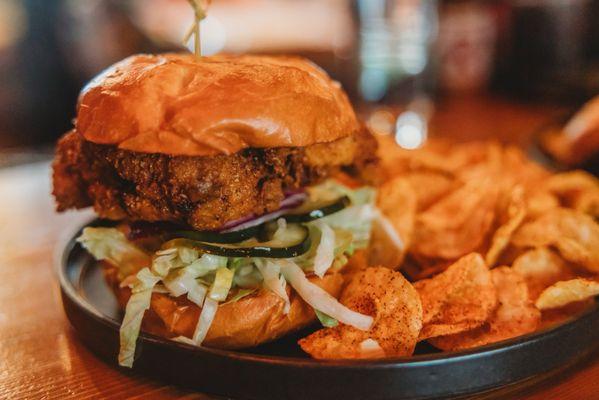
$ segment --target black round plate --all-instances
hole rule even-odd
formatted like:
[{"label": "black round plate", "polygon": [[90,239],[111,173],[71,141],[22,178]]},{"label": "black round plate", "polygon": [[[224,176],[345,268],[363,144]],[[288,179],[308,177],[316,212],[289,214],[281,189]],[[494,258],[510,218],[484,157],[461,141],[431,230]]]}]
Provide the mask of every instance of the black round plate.
[{"label": "black round plate", "polygon": [[[258,348],[241,351],[230,351],[195,347],[142,333],[138,341],[134,369],[170,382],[197,389],[201,392],[245,399],[387,399],[444,398],[482,392],[523,381],[576,361],[595,349],[599,333],[599,306],[595,305],[579,317],[557,327],[468,351],[439,353],[426,346],[419,346],[416,356],[402,358],[366,361],[322,361],[310,359],[303,355],[296,343],[297,335]],[[104,282],[101,267],[71,238],[58,265],[58,272],[64,309],[69,320],[83,342],[100,357],[112,365],[116,365],[119,346],[119,328],[121,316],[112,293]]]}]

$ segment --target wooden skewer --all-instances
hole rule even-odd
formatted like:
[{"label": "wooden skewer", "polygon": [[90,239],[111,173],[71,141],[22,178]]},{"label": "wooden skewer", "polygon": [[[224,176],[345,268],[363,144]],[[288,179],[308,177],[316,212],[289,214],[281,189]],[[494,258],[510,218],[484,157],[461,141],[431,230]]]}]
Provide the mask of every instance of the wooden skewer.
[{"label": "wooden skewer", "polygon": [[194,40],[194,54],[199,57],[201,56],[201,38],[200,23],[206,16],[206,9],[210,2],[209,0],[204,3],[200,0],[188,0],[188,2],[194,11],[194,22],[185,35],[183,41],[183,43],[185,46],[190,39],[193,34]]}]

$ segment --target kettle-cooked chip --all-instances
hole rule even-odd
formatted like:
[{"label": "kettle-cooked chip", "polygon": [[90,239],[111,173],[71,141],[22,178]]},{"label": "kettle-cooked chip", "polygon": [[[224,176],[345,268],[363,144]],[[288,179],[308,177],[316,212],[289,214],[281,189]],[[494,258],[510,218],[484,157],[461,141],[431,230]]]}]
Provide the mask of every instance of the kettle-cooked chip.
[{"label": "kettle-cooked chip", "polygon": [[500,341],[535,331],[539,326],[541,319],[541,314],[529,298],[527,286],[522,276],[509,267],[497,267],[490,272],[497,292],[499,305],[489,320],[481,326],[469,331],[451,335],[438,337],[429,339],[429,343],[438,348],[446,351],[466,349]]},{"label": "kettle-cooked chip", "polygon": [[577,210],[595,217],[599,216],[599,180],[589,173],[580,170],[577,170],[553,175],[549,178],[545,185],[549,191],[558,196],[563,205]]},{"label": "kettle-cooked chip", "polygon": [[[386,265],[402,263],[402,271],[414,284],[420,295],[423,309],[422,329],[419,340],[427,339],[440,349],[449,350],[469,348],[510,338],[565,321],[585,311],[599,293],[599,179],[581,170],[555,174],[532,160],[520,148],[491,141],[457,143],[441,139],[432,139],[415,151],[393,147],[393,139],[389,137],[386,144],[379,147],[383,157],[383,168],[395,182],[393,188],[404,191],[403,197],[416,196],[415,216],[408,210],[393,209],[393,200],[389,201],[385,213],[391,222],[394,212],[400,222],[398,231],[412,227],[411,242],[406,252],[392,254],[392,262],[385,261],[385,244],[374,244],[376,258],[370,260]],[[401,198],[401,194],[391,192],[385,195],[388,199]],[[365,346],[376,352],[373,343],[367,342]],[[413,216],[413,225],[408,224],[406,215]],[[491,270],[495,265],[512,265]],[[597,281],[589,280],[597,274]]]},{"label": "kettle-cooked chip", "polygon": [[411,255],[411,257],[407,258],[402,267],[402,271],[412,282],[421,281],[419,280],[430,278],[445,271],[454,262],[450,260],[444,260],[428,259]]},{"label": "kettle-cooked chip", "polygon": [[510,190],[506,198],[502,203],[498,215],[498,219],[501,224],[494,233],[491,240],[491,245],[485,256],[485,261],[489,267],[493,267],[501,254],[508,244],[512,235],[522,222],[526,215],[526,205],[524,199],[524,190],[522,186],[518,185]]},{"label": "kettle-cooked chip", "polygon": [[494,218],[496,201],[498,193],[491,180],[472,180],[442,199],[427,210],[417,216],[415,226],[411,252],[432,258],[455,259],[474,251],[482,244],[488,233]]},{"label": "kettle-cooked chip", "polygon": [[451,191],[456,185],[455,181],[446,175],[438,173],[426,171],[415,172],[405,175],[405,177],[412,186],[416,194],[417,200],[417,207],[419,211],[426,210],[433,204]]},{"label": "kettle-cooked chip", "polygon": [[564,258],[583,267],[592,272],[599,272],[599,225],[589,216],[573,210],[560,208],[552,210],[533,221],[522,225],[515,233],[512,238],[512,244],[521,247],[529,247],[552,246],[556,247]]},{"label": "kettle-cooked chip", "polygon": [[[387,221],[373,224],[371,240],[368,257],[370,265],[378,265],[390,268],[397,268],[401,265],[412,239],[417,205],[415,192],[410,183],[404,178],[398,177],[383,184],[379,189],[377,196],[377,206],[379,210],[385,217]],[[393,229],[400,242],[395,241],[386,229]],[[390,223],[391,226],[383,226],[383,223]]]},{"label": "kettle-cooked chip", "polygon": [[500,146],[496,144],[489,146],[484,160],[461,169],[457,175],[462,181],[478,180],[491,177],[497,186],[509,188],[519,184],[528,190],[538,187],[539,182],[541,182],[550,174],[545,169],[530,161],[520,149],[512,146]]},{"label": "kettle-cooked chip", "polygon": [[581,191],[594,190],[599,190],[599,180],[592,175],[581,170],[572,171],[555,174],[548,178],[545,184],[548,190],[567,200],[569,196]]},{"label": "kettle-cooked chip", "polygon": [[582,301],[599,295],[599,282],[593,280],[581,278],[574,279],[558,282],[547,288],[542,292],[536,301],[536,307],[542,310],[556,308],[565,306],[571,303]]},{"label": "kettle-cooked chip", "polygon": [[431,148],[432,143],[427,143],[426,147],[410,150],[399,147],[391,136],[381,135],[376,136],[378,143],[377,155],[379,157],[382,174],[387,177],[393,177],[404,173],[416,171],[426,171],[435,172],[451,175],[453,166],[447,163],[447,158]]},{"label": "kettle-cooked chip", "polygon": [[362,331],[348,325],[340,324],[332,328],[325,328],[315,332],[298,342],[302,349],[313,357],[321,359],[364,358],[406,356],[413,353],[422,325],[422,307],[418,293],[414,287],[404,278],[402,274],[383,267],[377,267],[364,270],[355,275],[344,290],[340,299],[341,303],[354,310],[374,317],[374,323],[369,331]]},{"label": "kettle-cooked chip", "polygon": [[575,273],[560,256],[550,249],[546,247],[541,247],[527,251],[518,257],[513,263],[512,268],[523,276],[527,284],[530,297],[533,301],[536,300],[543,290],[559,281],[573,278]]},{"label": "kettle-cooked chip", "polygon": [[514,146],[506,146],[504,149],[503,156],[501,162],[502,169],[500,173],[504,175],[509,175],[513,180],[513,182],[521,185],[528,191],[538,188],[539,182],[542,182],[550,176],[550,172],[539,164],[532,161],[522,149]]},{"label": "kettle-cooked chip", "polygon": [[527,196],[526,200],[527,204],[527,213],[529,218],[536,218],[546,213],[551,210],[559,208],[560,204],[558,198],[553,194],[547,191],[542,190],[538,190],[526,195]]},{"label": "kettle-cooked chip", "polygon": [[589,215],[597,219],[599,218],[599,190],[595,190],[591,191],[585,191],[580,193],[573,198],[572,208],[578,211]]},{"label": "kettle-cooked chip", "polygon": [[480,254],[473,253],[461,258],[444,272],[430,279],[418,281],[414,285],[420,296],[423,309],[423,328],[420,334],[420,340],[443,335],[466,331],[481,325],[489,318],[497,304],[497,294],[491,277],[491,273]]}]

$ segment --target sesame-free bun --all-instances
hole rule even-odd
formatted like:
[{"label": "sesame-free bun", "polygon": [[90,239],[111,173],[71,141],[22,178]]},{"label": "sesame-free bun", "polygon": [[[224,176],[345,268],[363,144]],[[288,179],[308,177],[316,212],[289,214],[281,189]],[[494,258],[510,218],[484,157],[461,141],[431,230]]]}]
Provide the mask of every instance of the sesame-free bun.
[{"label": "sesame-free bun", "polygon": [[[287,290],[290,300],[290,308],[288,314],[284,314],[284,302],[278,295],[267,289],[262,289],[236,301],[220,305],[216,313],[203,344],[209,347],[228,349],[250,348],[276,339],[307,326],[316,320],[316,316],[312,308],[300,298],[294,290],[287,286]],[[193,337],[201,309],[184,296],[175,298],[167,294],[153,293],[150,306],[144,316],[142,326],[145,331],[162,337],[171,338],[179,336]],[[131,294],[129,287],[120,287],[117,277],[118,273],[117,269],[108,263],[103,261],[105,278],[115,294],[121,308],[124,310]],[[309,279],[335,297],[339,297],[344,281],[340,272],[327,273],[322,279],[314,276]]]},{"label": "sesame-free bun", "polygon": [[175,155],[206,156],[235,153],[245,148],[300,147],[329,142],[354,134],[359,128],[356,116],[348,99],[338,83],[331,80],[325,72],[307,60],[294,57],[240,56],[226,55],[199,57],[189,54],[134,55],[110,67],[90,82],[80,94],[77,110],[76,129],[86,140],[100,144],[115,145],[122,149],[139,152]]}]

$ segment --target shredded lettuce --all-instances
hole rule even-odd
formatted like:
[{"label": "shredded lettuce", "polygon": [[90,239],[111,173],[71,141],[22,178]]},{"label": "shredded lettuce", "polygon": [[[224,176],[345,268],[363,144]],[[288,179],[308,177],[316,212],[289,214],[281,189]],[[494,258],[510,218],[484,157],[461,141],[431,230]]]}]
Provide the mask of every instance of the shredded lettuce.
[{"label": "shredded lettuce", "polygon": [[[297,257],[292,260],[306,271],[313,271],[315,264],[314,260],[316,256],[317,250],[320,245],[322,235],[320,230],[315,224],[311,223],[308,226],[312,243],[310,249],[305,253]],[[333,228],[334,236],[334,259],[333,266],[338,267],[345,265],[345,263],[339,263],[345,258],[344,255],[351,251],[353,247],[353,236],[351,232],[343,229]]]},{"label": "shredded lettuce", "polygon": [[125,315],[120,328],[120,350],[118,358],[119,364],[126,367],[132,367],[134,358],[136,343],[139,333],[144,313],[150,306],[152,292],[154,287],[160,280],[160,278],[154,274],[147,268],[144,268],[136,274],[137,281],[132,288],[132,294],[126,306]]},{"label": "shredded lettuce", "polygon": [[237,291],[234,295],[225,302],[220,304],[223,305],[234,303],[249,295],[253,294],[257,289],[253,288],[255,289],[241,289]]},{"label": "shredded lettuce", "polygon": [[187,293],[194,288],[197,283],[196,280],[196,276],[187,268],[181,268],[172,272],[166,277],[163,280],[163,284],[168,290],[172,296],[177,297]]},{"label": "shredded lettuce", "polygon": [[[200,256],[198,250],[193,248],[183,247],[178,247],[177,250],[178,256],[182,264],[190,264],[198,260]],[[210,263],[202,256],[204,263]],[[222,263],[222,260],[215,260],[215,263]],[[213,257],[218,257],[216,256],[210,256]]]},{"label": "shredded lettuce", "polygon": [[230,258],[227,265],[234,273],[233,283],[232,287],[241,287],[247,289],[255,288],[261,285],[262,281],[262,277],[256,267],[252,258]]},{"label": "shredded lettuce", "polygon": [[376,192],[373,188],[365,187],[354,190],[348,188],[330,180],[325,182],[320,190],[326,189],[349,197],[352,205],[338,212],[327,216],[317,221],[325,223],[334,229],[343,229],[352,233],[354,248],[365,248],[368,244],[370,237],[371,225],[375,215],[375,209],[374,204]]},{"label": "shredded lettuce", "polygon": [[313,268],[314,272],[318,277],[322,278],[330,267],[332,266],[335,256],[335,232],[325,223],[317,219],[315,226],[321,231],[320,240],[313,262]]},{"label": "shredded lettuce", "polygon": [[321,219],[323,223],[325,223],[335,229],[343,229],[352,233],[354,249],[358,249],[367,247],[370,237],[371,228],[372,222],[375,216],[373,204],[365,204],[361,205],[353,205],[333,214],[327,216]]},{"label": "shredded lettuce", "polygon": [[163,280],[163,283],[171,295],[177,297],[186,294],[188,299],[201,307],[208,290],[206,285],[197,279],[203,277],[211,273],[220,268],[225,268],[227,262],[226,258],[207,254],[203,254],[198,259],[198,253],[189,252],[187,248],[177,249],[179,259],[183,262],[190,263],[186,266],[172,270]]},{"label": "shredded lettuce", "polygon": [[203,276],[211,272],[215,271],[219,268],[226,267],[229,260],[225,257],[208,254],[203,254],[201,257],[193,261],[189,266],[192,269],[197,272],[197,276]]},{"label": "shredded lettuce", "polygon": [[330,179],[318,185],[309,188],[308,190],[311,198],[320,199],[334,199],[342,196],[346,196],[349,198],[352,205],[362,205],[375,202],[374,201],[376,193],[374,188],[366,186],[355,189],[350,188],[332,179]]},{"label": "shredded lettuce", "polygon": [[188,267],[196,277],[205,276],[207,274],[227,265],[228,259],[224,257],[207,254],[201,254],[195,249],[184,246],[175,246],[157,251],[152,263],[152,269],[154,273],[164,277],[171,271],[175,269]]},{"label": "shredded lettuce", "polygon": [[206,286],[196,281],[194,285],[190,289],[187,294],[187,298],[198,306],[202,307],[208,290]]},{"label": "shredded lettuce", "polygon": [[241,272],[242,269],[249,266],[251,268],[253,265],[252,259],[248,258],[238,257],[233,257],[228,259],[228,261],[227,266],[232,270]]},{"label": "shredded lettuce", "polygon": [[178,336],[176,337],[175,337],[171,340],[175,341],[189,345],[194,346],[197,344],[191,339],[185,336]]},{"label": "shredded lettuce", "polygon": [[216,301],[224,301],[227,297],[233,281],[234,272],[226,267],[221,267],[217,269],[214,281],[210,289],[208,296],[212,299]]},{"label": "shredded lettuce", "polygon": [[[120,332],[121,344],[119,356],[119,365],[131,367],[133,363],[136,343],[144,313],[149,308],[154,287],[160,282],[170,295],[177,297],[186,293],[189,300],[202,307],[203,324],[197,329],[201,329],[200,336],[206,334],[209,326],[204,326],[213,319],[218,303],[207,302],[211,305],[204,311],[208,289],[197,278],[211,273],[223,269],[229,272],[229,281],[232,281],[232,272],[226,268],[227,258],[205,254],[201,255],[194,249],[183,247],[174,247],[157,251],[151,263],[151,269],[145,268],[139,271],[132,285],[132,295],[127,304]],[[224,281],[220,278],[219,285],[215,293],[226,298],[230,286],[222,287]]]},{"label": "shredded lettuce", "polygon": [[330,328],[334,327],[338,325],[338,321],[334,318],[320,311],[315,309],[315,313],[317,317],[321,323],[324,327]]},{"label": "shredded lettuce", "polygon": [[239,272],[234,275],[233,282],[234,286],[248,289],[253,288],[260,287],[263,283],[263,276],[254,264],[252,259],[252,265],[246,269],[244,269],[243,274]]},{"label": "shredded lettuce", "polygon": [[97,260],[106,260],[119,269],[119,278],[122,279],[128,276],[136,273],[142,268],[150,265],[150,256],[142,250],[129,241],[123,233],[116,228],[96,227],[88,227],[83,229],[82,234],[76,240]]},{"label": "shredded lettuce", "polygon": [[218,308],[218,301],[214,300],[209,297],[206,297],[194,333],[193,338],[194,343],[199,346],[202,343],[206,336],[214,318]]},{"label": "shredded lettuce", "polygon": [[171,249],[160,250],[156,252],[156,256],[153,258],[151,268],[152,272],[161,277],[166,277],[168,273],[171,269],[179,268],[184,265],[178,257],[178,250],[175,248],[169,248]]},{"label": "shredded lettuce", "polygon": [[290,301],[286,289],[286,283],[285,279],[281,279],[280,268],[279,266],[271,261],[265,261],[259,259],[255,261],[258,269],[263,277],[264,285],[284,300],[285,304],[284,309],[284,313],[287,314],[290,308]]}]

